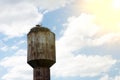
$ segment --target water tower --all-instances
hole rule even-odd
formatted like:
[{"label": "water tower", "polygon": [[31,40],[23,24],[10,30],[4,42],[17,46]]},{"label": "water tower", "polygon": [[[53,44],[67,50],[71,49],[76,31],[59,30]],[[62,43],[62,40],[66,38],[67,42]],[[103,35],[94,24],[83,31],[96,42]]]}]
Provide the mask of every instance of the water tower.
[{"label": "water tower", "polygon": [[50,67],[56,62],[55,51],[55,34],[52,32],[47,28],[43,27],[40,25],[36,25],[36,27],[32,28],[28,34],[27,35],[27,43],[28,47],[27,58],[27,62],[32,68],[33,66],[33,80],[50,80]]}]

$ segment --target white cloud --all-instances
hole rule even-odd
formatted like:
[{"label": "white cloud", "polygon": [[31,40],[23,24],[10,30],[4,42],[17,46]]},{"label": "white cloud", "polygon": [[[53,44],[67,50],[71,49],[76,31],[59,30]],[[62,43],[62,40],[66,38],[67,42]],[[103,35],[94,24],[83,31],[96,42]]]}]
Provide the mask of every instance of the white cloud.
[{"label": "white cloud", "polygon": [[120,11],[120,6],[118,6],[118,5],[120,1],[118,0],[77,0],[76,3],[76,7],[77,7],[76,11],[81,12],[85,12],[85,13],[94,15],[96,17],[94,21],[94,23],[95,23],[100,26],[101,26],[101,31],[105,31],[103,32],[107,33],[105,32],[109,33],[107,32],[111,33],[111,31],[114,32],[119,32],[120,28],[119,23],[120,25],[120,15],[119,17]]},{"label": "white cloud", "polygon": [[[96,51],[96,55],[90,55],[90,56],[83,54],[85,55],[80,54],[74,55],[74,51],[75,51],[83,47],[84,46],[89,45],[93,45],[93,41],[98,39],[100,37],[96,37],[97,32],[99,31],[99,27],[93,24],[92,21],[92,19],[95,17],[85,14],[83,14],[77,17],[72,17],[69,19],[67,24],[65,24],[66,26],[62,37],[56,42],[57,44],[56,48],[57,52],[56,51],[57,58],[57,62],[52,68],[52,75],[59,76],[82,76],[80,77],[90,76],[88,77],[95,76],[100,75],[100,74],[108,72],[111,68],[117,61],[110,56],[105,55],[103,56],[98,56]],[[28,78],[28,74],[30,77],[32,74],[31,68],[25,63],[26,61],[26,51],[22,50],[19,50],[19,51],[15,53],[17,54],[10,57],[4,58],[0,63],[0,64],[8,69],[8,73],[3,76],[2,79],[7,80],[8,80],[9,77],[9,80],[18,80],[18,78],[21,79],[20,76],[20,75],[24,75],[22,80],[24,80],[28,79],[29,80],[33,78]],[[17,73],[16,76],[12,76],[16,74],[13,73]],[[30,70],[30,74],[28,73]],[[111,39],[110,37],[108,40]],[[18,71],[19,70],[21,71]],[[25,71],[26,70],[28,71]]]},{"label": "white cloud", "polygon": [[120,80],[120,75],[118,75],[114,77],[110,77],[109,75],[106,75],[100,78],[102,79],[99,80]]},{"label": "white cloud", "polygon": [[108,75],[104,75],[106,76],[104,76],[99,80],[110,80]]},{"label": "white cloud", "polygon": [[23,34],[28,32],[30,28],[39,23],[42,19],[43,15],[40,13],[38,13],[37,8],[34,6],[30,4],[19,3],[21,4],[17,4],[11,5],[12,4],[5,5],[5,4],[1,6],[0,13],[1,11],[0,16],[0,27],[1,25],[0,32],[1,32],[6,35],[10,36],[11,37],[18,36],[22,36]]},{"label": "white cloud", "polygon": [[8,46],[1,40],[0,41],[0,50],[5,51],[9,50],[8,49]]},{"label": "white cloud", "polygon": [[8,46],[4,46],[0,49],[3,51],[7,51],[8,50]]},{"label": "white cloud", "polygon": [[118,76],[116,76],[114,80],[120,80],[120,75]]},{"label": "white cloud", "polygon": [[22,3],[22,2],[31,4],[39,8],[40,8],[40,9],[45,11],[46,10],[50,11],[53,10],[58,9],[58,8],[66,6],[66,5],[71,3],[72,2],[76,0],[59,0],[61,1],[55,0],[49,0],[51,1],[45,0],[33,0],[35,1],[31,0],[23,0],[19,1],[15,0],[8,1],[10,0],[5,0],[0,2],[1,6],[3,4],[11,4],[11,5],[15,4]]},{"label": "white cloud", "polygon": [[91,38],[98,32],[99,28],[100,27],[97,27],[94,23],[93,25],[93,21],[94,17],[90,15],[84,14],[84,13],[79,16],[77,17],[72,17],[68,19],[68,23],[63,25],[65,25],[65,30],[63,34],[63,36],[59,41],[59,42],[65,44],[63,45],[67,45],[67,49],[71,50],[74,49],[80,49],[80,47],[82,47],[86,45],[91,44],[92,39]]},{"label": "white cloud", "polygon": [[6,68],[8,72],[0,79],[5,80],[22,80],[20,79],[25,80],[32,80],[32,68],[27,64],[26,59],[27,58],[26,55],[26,50],[18,50],[15,55],[8,57],[6,57],[0,61],[0,65]]},{"label": "white cloud", "polygon": [[12,50],[14,50],[18,49],[18,47],[14,45],[14,46],[11,47]]},{"label": "white cloud", "polygon": [[79,16],[75,17],[71,17],[69,18],[67,23],[63,25],[65,26],[64,28],[63,35],[60,39],[58,43],[59,44],[61,44],[63,46],[67,46],[67,50],[68,49],[72,51],[78,50],[84,47],[98,47],[100,48],[102,46],[107,47],[104,49],[108,50],[107,49],[109,50],[106,52],[105,53],[103,49],[101,54],[107,53],[106,54],[107,55],[112,55],[108,53],[111,53],[111,49],[112,51],[113,49],[112,54],[118,56],[119,53],[114,53],[115,50],[118,49],[119,45],[120,47],[120,41],[119,43],[120,37],[120,33],[118,32],[105,33],[101,31],[101,27],[95,24],[94,21],[94,17],[95,16],[91,15],[85,13],[83,13]]},{"label": "white cloud", "polygon": [[[71,17],[65,25],[65,29],[63,35],[57,42],[57,62],[52,68],[52,74],[58,76],[83,76],[81,77],[90,76],[94,76],[102,74],[100,73],[105,73],[111,69],[112,65],[116,64],[116,60],[111,57],[106,55],[102,56],[97,55],[97,53],[96,51],[96,55],[92,55],[88,56],[84,54],[85,55],[81,55],[80,53],[76,55],[74,55],[74,51],[81,49],[82,47],[89,46],[96,46],[105,44],[106,46],[106,43],[111,44],[112,39],[117,37],[118,38],[119,36],[112,35],[104,34],[104,37],[103,34],[98,35],[99,33],[100,27],[95,25],[93,21],[94,18],[95,17],[87,14],[85,14],[84,13],[77,17]],[[32,26],[33,25],[37,23],[42,19],[43,15],[44,14],[38,13],[36,6],[38,7],[40,3],[44,11],[44,9],[49,9],[46,11],[54,10],[54,8],[57,8],[63,6],[67,3],[63,1],[64,0],[62,0],[59,2],[58,0],[50,1],[46,0],[39,2],[41,3],[35,1],[32,5],[32,1],[30,0],[28,4],[28,2],[23,0],[19,3],[15,0],[12,1],[15,3],[9,2],[7,1],[9,0],[5,0],[2,2],[6,1],[8,2],[6,6],[5,4],[5,9],[0,9],[3,13],[0,13],[2,15],[4,15],[0,17],[0,19],[4,19],[3,20],[0,24],[1,26],[5,26],[3,27],[1,27],[0,32],[1,32],[9,36],[19,36],[27,32]],[[27,52],[23,50],[19,50],[19,51],[15,53],[17,54],[10,57],[7,57],[0,61],[0,64],[8,69],[8,73],[3,76],[2,79],[5,80],[21,80],[21,76],[19,75],[22,75],[23,80],[28,80],[33,79],[28,77],[32,75],[32,73],[31,68],[25,63],[26,61],[26,55],[23,54]],[[116,43],[120,40],[118,39],[119,40],[114,40],[114,42],[112,44]],[[9,4],[14,6],[7,8]],[[106,76],[102,79],[108,79],[108,76]],[[14,3],[19,4],[17,5],[13,5]],[[118,77],[116,78],[116,80],[120,78]],[[28,15],[25,18],[24,16]],[[27,25],[30,27],[26,27]],[[23,15],[24,18],[22,18]],[[9,15],[8,13],[9,10]],[[16,73],[18,74],[13,74]],[[19,17],[18,15],[19,13]],[[34,17],[33,15],[34,13]],[[29,72],[30,70],[30,74]]]},{"label": "white cloud", "polygon": [[74,1],[77,1],[75,0],[58,0],[60,1],[56,0],[49,0],[51,1],[45,0],[36,0],[34,1],[30,0],[28,1],[32,3],[36,6],[39,7],[40,10],[44,12],[42,13],[45,13],[51,11],[52,11],[61,7],[63,7],[69,4]]},{"label": "white cloud", "polygon": [[[2,0],[4,1],[0,1],[0,6],[1,4],[0,10],[1,14],[0,12],[0,32],[10,37],[14,37],[21,36],[26,33],[30,30],[30,28],[34,26],[42,21],[43,15],[42,10],[46,12],[54,10],[64,6],[68,4],[72,1],[74,0],[59,0],[61,1],[55,0],[49,0],[51,1],[45,0],[19,0],[21,1],[15,0],[10,1],[8,0]],[[38,11],[40,10],[41,12]]]},{"label": "white cloud", "polygon": [[[53,71],[52,69],[52,74],[56,76],[61,76],[65,77],[72,76],[79,76],[84,77],[88,76],[91,77],[95,76],[100,75],[103,73],[106,73],[111,67],[113,65],[116,63],[116,60],[113,59],[109,56],[89,56],[83,55],[79,55],[77,56],[73,56],[69,57],[71,56],[66,56],[66,59],[65,57],[63,58],[59,58],[59,59],[56,64],[52,67]],[[66,54],[65,52],[64,54]]]},{"label": "white cloud", "polygon": [[24,40],[22,40],[18,42],[17,45],[26,44],[26,41]]},{"label": "white cloud", "polygon": [[119,44],[120,36],[119,38],[120,34],[120,33],[108,33],[106,34],[105,34],[93,40],[94,43],[93,44],[94,46],[98,46],[106,44],[107,45],[112,45],[117,43],[118,44]]},{"label": "white cloud", "polygon": [[[112,54],[108,54],[103,56],[97,55],[98,52],[95,53],[97,54],[92,55],[92,54],[88,56],[89,55],[83,55],[80,53],[79,52],[76,56],[74,53],[76,50],[80,50],[82,47],[91,46],[95,46],[94,43],[96,43],[97,39],[103,35],[100,36],[96,35],[99,31],[99,27],[94,24],[93,22],[94,16],[93,16],[86,14],[81,14],[80,16],[76,17],[72,17],[68,19],[68,23],[64,24],[65,26],[63,33],[63,35],[56,43],[57,62],[52,68],[52,74],[56,76],[64,76],[62,77],[69,76],[79,76],[84,77],[88,76],[91,77],[95,76],[100,75],[107,72],[111,69],[112,65],[114,65],[117,61],[117,60],[112,58],[112,56],[107,56],[110,55]],[[109,42],[110,37],[109,39],[107,39]]]}]

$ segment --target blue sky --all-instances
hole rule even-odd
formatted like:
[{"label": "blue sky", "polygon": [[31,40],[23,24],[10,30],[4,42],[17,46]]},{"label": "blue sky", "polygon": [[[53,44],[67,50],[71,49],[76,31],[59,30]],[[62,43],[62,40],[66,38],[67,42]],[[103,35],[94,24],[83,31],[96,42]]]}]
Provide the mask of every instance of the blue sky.
[{"label": "blue sky", "polygon": [[0,11],[0,80],[32,80],[32,69],[27,63],[27,34],[31,28],[38,24],[42,24],[43,26],[47,27],[56,34],[56,56],[57,60],[56,64],[51,67],[51,80],[120,80],[120,24],[120,0],[33,0],[19,0],[21,1],[15,0],[0,0],[0,6],[1,4]]}]

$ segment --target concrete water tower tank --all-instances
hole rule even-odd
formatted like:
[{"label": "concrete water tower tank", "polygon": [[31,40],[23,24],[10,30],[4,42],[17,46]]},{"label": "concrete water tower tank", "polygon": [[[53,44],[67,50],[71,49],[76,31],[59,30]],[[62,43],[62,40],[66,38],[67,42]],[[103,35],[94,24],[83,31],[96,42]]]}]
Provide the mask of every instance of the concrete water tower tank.
[{"label": "concrete water tower tank", "polygon": [[27,62],[32,68],[33,66],[33,80],[50,80],[50,67],[56,62],[55,49],[55,34],[52,32],[47,28],[43,27],[40,25],[36,25],[36,27],[32,28],[28,34],[27,35],[28,53],[27,51]]}]

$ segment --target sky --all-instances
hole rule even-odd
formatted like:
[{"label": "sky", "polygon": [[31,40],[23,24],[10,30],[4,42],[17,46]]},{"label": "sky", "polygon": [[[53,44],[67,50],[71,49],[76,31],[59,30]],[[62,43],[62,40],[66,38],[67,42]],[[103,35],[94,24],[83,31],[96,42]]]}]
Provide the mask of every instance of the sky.
[{"label": "sky", "polygon": [[33,70],[27,63],[27,34],[31,28],[35,27],[35,25],[40,24],[45,27],[49,28],[50,30],[56,34],[56,62],[51,68],[51,80],[120,80],[120,0],[0,0],[0,80],[33,80],[32,76],[33,74]]}]

